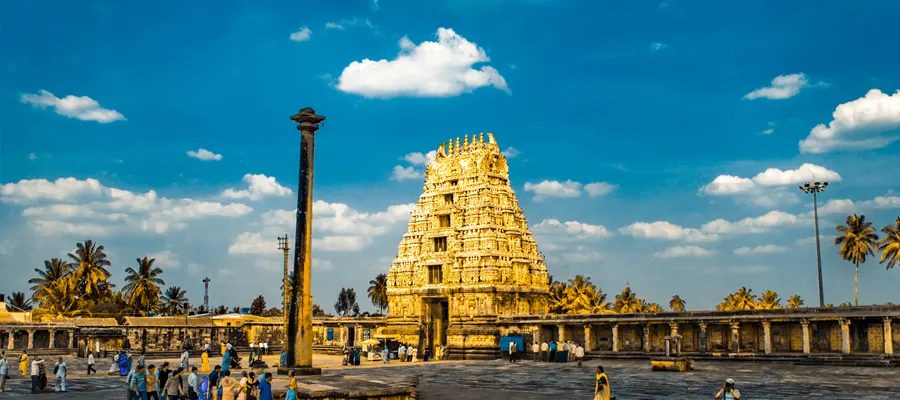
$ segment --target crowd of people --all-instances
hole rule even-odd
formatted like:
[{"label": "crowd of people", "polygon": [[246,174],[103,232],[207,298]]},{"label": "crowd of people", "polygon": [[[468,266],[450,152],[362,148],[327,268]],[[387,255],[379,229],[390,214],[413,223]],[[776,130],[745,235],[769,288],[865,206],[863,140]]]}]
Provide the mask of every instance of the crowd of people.
[{"label": "crowd of people", "polygon": [[[579,367],[581,367],[585,353],[585,349],[580,345],[573,342],[565,341],[560,342],[552,341],[546,341],[542,343],[534,342],[531,347],[532,357],[535,362],[577,362]],[[511,362],[514,362],[517,356],[518,350],[515,346],[515,342],[510,342],[509,356]]]}]

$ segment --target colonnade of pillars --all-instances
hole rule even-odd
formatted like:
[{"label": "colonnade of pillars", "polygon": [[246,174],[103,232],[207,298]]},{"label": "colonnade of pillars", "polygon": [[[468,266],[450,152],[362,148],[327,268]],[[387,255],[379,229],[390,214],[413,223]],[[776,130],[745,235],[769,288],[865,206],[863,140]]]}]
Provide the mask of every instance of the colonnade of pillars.
[{"label": "colonnade of pillars", "polygon": [[[851,334],[850,330],[851,320],[844,318],[837,320],[840,329],[841,353],[846,354],[851,354]],[[893,342],[892,321],[890,317],[884,317],[883,322],[883,354],[893,355]],[[728,321],[730,337],[728,341],[730,345],[729,351],[735,353],[740,352],[740,322]],[[766,354],[773,354],[772,331],[772,322],[767,321],[758,322],[763,328],[763,345],[761,350]],[[802,353],[807,354],[812,352],[810,322],[806,319],[799,321],[802,329]],[[699,353],[705,353],[709,352],[709,342],[707,334],[708,322],[695,323],[699,328]],[[641,323],[642,339],[642,352],[651,352],[650,323]],[[620,323],[610,323],[611,327],[611,352],[619,352],[619,331]],[[584,333],[584,347],[587,352],[593,351],[593,325],[583,325]],[[567,330],[571,325],[563,324],[557,324],[559,341],[568,341]],[[679,334],[679,322],[668,322],[671,337]],[[540,338],[540,328],[536,332],[536,338]]]},{"label": "colonnade of pillars", "polygon": [[[57,330],[55,329],[9,329],[5,331],[8,338],[6,349],[11,350],[15,349],[15,338],[17,332],[27,332],[27,343],[25,349],[28,350],[34,349],[34,334],[38,331],[47,331],[49,335],[49,342],[48,349],[52,349],[56,348],[55,338]],[[74,336],[72,331],[66,331],[68,341],[67,348],[74,348]]]}]

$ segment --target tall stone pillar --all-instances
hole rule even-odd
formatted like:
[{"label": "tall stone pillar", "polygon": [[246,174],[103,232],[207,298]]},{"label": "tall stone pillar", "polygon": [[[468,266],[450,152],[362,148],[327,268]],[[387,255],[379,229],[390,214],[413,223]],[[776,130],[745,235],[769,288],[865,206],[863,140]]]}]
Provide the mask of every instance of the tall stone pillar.
[{"label": "tall stone pillar", "polygon": [[8,331],[8,342],[7,349],[9,350],[13,350],[14,348],[14,342],[15,344],[14,338],[16,331],[17,330],[12,329]]},{"label": "tall stone pillar", "polygon": [[762,323],[764,334],[764,350],[765,354],[771,354],[772,350],[771,327],[771,323],[768,321],[763,321]]},{"label": "tall stone pillar", "polygon": [[564,324],[560,324],[556,327],[558,327],[558,341],[560,342],[564,342],[568,339],[566,336],[566,327]]},{"label": "tall stone pillar", "polygon": [[850,321],[849,319],[840,319],[839,321],[841,332],[841,348],[843,354],[849,354],[851,347],[851,341],[849,329]]},{"label": "tall stone pillar", "polygon": [[883,336],[884,343],[884,350],[885,354],[890,355],[894,354],[893,351],[893,337],[892,332],[891,317],[884,317],[884,338]]},{"label": "tall stone pillar", "polygon": [[[312,368],[312,341],[314,334],[312,327],[311,262],[312,225],[313,215],[314,149],[314,134],[319,128],[319,123],[325,120],[324,116],[317,115],[313,108],[302,108],[296,115],[291,116],[291,120],[298,123],[297,129],[301,132],[301,141],[296,218],[294,261],[293,270],[295,278],[292,284],[288,330],[288,340],[287,365],[298,374],[321,374],[321,369]],[[288,373],[286,368],[283,373]]]},{"label": "tall stone pillar", "polygon": [[585,352],[589,352],[592,351],[592,347],[591,326],[589,325],[585,325],[584,328],[584,348]]},{"label": "tall stone pillar", "polygon": [[[614,352],[618,352],[618,324],[613,322],[612,327],[612,351]],[[12,346],[9,347],[12,348]]]},{"label": "tall stone pillar", "polygon": [[27,332],[28,336],[27,337],[27,347],[25,347],[29,350],[33,349],[33,342],[34,330],[32,329],[28,329]]},{"label": "tall stone pillar", "polygon": [[52,329],[50,330],[49,331],[49,349],[54,349],[55,341],[55,331],[56,330]]},{"label": "tall stone pillar", "polygon": [[673,321],[669,321],[670,332],[670,336],[675,336],[679,334],[678,323]]},{"label": "tall stone pillar", "polygon": [[802,346],[804,354],[810,354],[811,350],[810,338],[809,321],[804,319],[805,320],[801,320],[802,334]]},{"label": "tall stone pillar", "polygon": [[643,352],[648,353],[650,352],[650,329],[649,324],[642,324],[642,338]]},{"label": "tall stone pillar", "polygon": [[730,326],[731,330],[731,334],[730,336],[731,340],[731,344],[730,348],[733,353],[739,353],[740,349],[740,327],[739,322],[731,322]]},{"label": "tall stone pillar", "polygon": [[704,354],[708,352],[707,328],[707,324],[702,322],[698,324],[700,329],[699,340],[699,344],[700,352]]}]

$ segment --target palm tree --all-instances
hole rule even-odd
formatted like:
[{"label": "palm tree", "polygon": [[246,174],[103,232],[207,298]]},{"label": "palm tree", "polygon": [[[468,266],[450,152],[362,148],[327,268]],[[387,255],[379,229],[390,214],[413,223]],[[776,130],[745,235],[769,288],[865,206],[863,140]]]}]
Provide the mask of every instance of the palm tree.
[{"label": "palm tree", "polygon": [[900,260],[900,216],[898,216],[895,221],[894,225],[887,225],[881,230],[885,235],[879,243],[879,250],[881,253],[880,263],[887,261],[886,269],[892,269]]},{"label": "palm tree", "polygon": [[799,308],[804,305],[804,301],[801,299],[799,295],[794,295],[789,297],[787,304],[787,308]]},{"label": "palm tree", "polygon": [[213,313],[219,315],[228,313],[228,309],[226,306],[222,305],[220,305],[213,310]]},{"label": "palm tree", "polygon": [[161,299],[162,301],[162,311],[169,315],[174,315],[184,313],[187,302],[186,292],[177,286],[168,287]]},{"label": "palm tree", "polygon": [[574,279],[569,279],[567,284],[564,285],[563,293],[565,294],[564,309],[567,313],[576,314],[595,314],[609,312],[610,307],[610,303],[606,301],[607,296],[603,291],[592,284],[589,277],[585,277],[581,275],[577,275]]},{"label": "palm tree", "polygon": [[104,251],[105,249],[103,245],[98,246],[91,240],[86,240],[85,242],[77,244],[77,248],[75,254],[69,253],[68,257],[73,261],[72,266],[74,268],[73,275],[76,281],[76,287],[88,300],[95,300],[101,298],[112,285],[107,282],[111,274],[107,269],[111,264]]},{"label": "palm tree", "polygon": [[733,300],[733,304],[734,310],[752,310],[757,308],[758,301],[757,296],[752,294],[752,289],[748,289],[745,287],[741,287],[734,294]]},{"label": "palm tree", "polygon": [[34,316],[39,320],[50,318],[88,316],[90,315],[91,302],[84,298],[74,279],[62,279],[55,282],[44,290],[40,301],[40,305],[34,312]]},{"label": "palm tree", "polygon": [[565,308],[567,300],[566,284],[558,281],[554,281],[550,284],[549,291],[549,312],[552,314],[560,314],[565,313]]},{"label": "palm tree", "polygon": [[370,285],[368,289],[368,297],[372,302],[381,312],[383,314],[388,305],[387,296],[387,275],[383,273],[377,275],[375,279],[370,280]]},{"label": "palm tree", "polygon": [[13,308],[13,311],[30,311],[32,308],[32,299],[26,297],[23,292],[12,292],[7,299],[7,306]]},{"label": "palm tree", "polygon": [[669,306],[672,311],[679,312],[683,312],[685,309],[686,302],[677,295],[674,295],[670,301]]},{"label": "palm tree", "polygon": [[158,277],[163,273],[162,269],[153,266],[155,259],[150,259],[146,257],[136,259],[139,266],[138,271],[129,266],[125,271],[127,275],[125,279],[126,284],[122,290],[127,298],[130,305],[136,309],[148,315],[152,307],[158,302],[161,285],[165,285],[165,281]]},{"label": "palm tree", "polygon": [[615,296],[613,308],[615,312],[621,313],[640,312],[643,308],[641,300],[637,298],[634,292],[630,289],[630,285],[626,283],[625,287],[621,293]]},{"label": "palm tree", "polygon": [[58,258],[51,258],[53,259],[44,261],[44,270],[34,269],[39,276],[31,279],[27,282],[34,285],[30,288],[32,291],[32,298],[40,298],[41,292],[58,280],[65,278],[71,274],[72,270],[71,264]]},{"label": "palm tree", "polygon": [[781,300],[778,296],[777,293],[771,290],[768,290],[762,294],[757,305],[757,309],[774,309],[781,308]]},{"label": "palm tree", "polygon": [[858,306],[858,281],[859,263],[864,263],[867,255],[874,255],[873,249],[877,246],[878,238],[873,227],[871,222],[866,222],[864,214],[859,216],[855,214],[846,218],[846,226],[839,225],[835,228],[842,234],[833,240],[835,245],[840,247],[839,252],[842,258],[855,264],[856,270],[854,277],[854,306]]}]

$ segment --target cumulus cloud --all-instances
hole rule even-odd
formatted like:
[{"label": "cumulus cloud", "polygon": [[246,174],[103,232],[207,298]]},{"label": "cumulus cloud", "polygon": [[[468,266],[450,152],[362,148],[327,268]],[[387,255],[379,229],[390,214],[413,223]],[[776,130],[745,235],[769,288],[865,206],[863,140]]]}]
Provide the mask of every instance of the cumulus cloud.
[{"label": "cumulus cloud", "polygon": [[604,196],[614,191],[618,186],[604,182],[596,182],[594,183],[590,183],[584,186],[584,190],[587,192],[590,197],[597,197]]},{"label": "cumulus cloud", "polygon": [[396,165],[393,169],[390,179],[395,180],[400,182],[408,180],[424,178],[424,172],[416,169],[410,166],[406,167],[400,165]]},{"label": "cumulus cloud", "polygon": [[180,264],[178,255],[170,250],[165,250],[158,252],[152,253],[147,255],[148,258],[155,260],[153,265],[162,268],[177,268]]},{"label": "cumulus cloud", "polygon": [[107,123],[126,119],[122,114],[114,110],[104,108],[95,100],[86,96],[77,96],[69,95],[63,98],[59,98],[45,90],[41,90],[36,94],[22,94],[20,98],[21,102],[41,108],[45,108],[52,107],[57,114],[86,121],[94,121],[102,123]]},{"label": "cumulus cloud", "polygon": [[187,151],[187,155],[190,157],[205,161],[218,161],[222,160],[223,156],[221,154],[217,154],[205,149],[201,148],[196,151],[192,150]]},{"label": "cumulus cloud", "polygon": [[689,242],[703,242],[714,241],[718,239],[717,235],[706,233],[694,228],[687,228],[676,225],[666,221],[657,221],[653,222],[637,222],[619,229],[620,234],[641,238],[675,240]]},{"label": "cumulus cloud", "polygon": [[550,264],[559,265],[596,263],[604,258],[603,254],[596,250],[598,242],[613,235],[605,226],[575,221],[568,221],[562,222],[556,219],[546,219],[531,227],[540,249],[544,254],[545,260]]},{"label": "cumulus cloud", "polygon": [[664,259],[691,257],[707,257],[712,255],[712,251],[703,248],[695,245],[689,245],[687,246],[674,246],[662,251],[654,253],[653,256],[657,258]]},{"label": "cumulus cloud", "polygon": [[762,98],[773,100],[786,99],[790,98],[798,94],[801,90],[809,85],[808,77],[802,73],[797,73],[786,75],[780,75],[771,80],[771,86],[767,87],[759,88],[745,95],[744,98],[752,100]]},{"label": "cumulus cloud", "polygon": [[800,141],[799,146],[801,153],[825,153],[843,150],[859,150],[883,148],[900,139],[897,131],[900,127],[900,89],[891,96],[876,89],[871,89],[864,97],[838,105],[833,113],[833,120],[827,124],[819,124],[812,129],[807,138]]},{"label": "cumulus cloud", "polygon": [[517,157],[520,153],[518,150],[511,146],[506,149],[502,151],[502,153],[507,159],[511,159]]},{"label": "cumulus cloud", "polygon": [[422,179],[425,175],[424,168],[436,159],[437,150],[433,150],[426,153],[416,152],[409,153],[400,159],[409,164],[408,166],[398,165],[394,166],[390,179],[395,180],[400,182],[415,179]]},{"label": "cumulus cloud", "polygon": [[339,76],[337,88],[344,92],[357,94],[370,98],[389,98],[402,96],[417,97],[449,97],[471,92],[476,89],[489,86],[508,92],[509,88],[506,81],[495,68],[487,65],[475,70],[475,65],[490,62],[485,50],[448,28],[439,28],[437,32],[438,42],[425,41],[416,46],[409,38],[404,36],[399,42],[400,52],[394,60],[374,60],[366,59],[350,63]]},{"label": "cumulus cloud", "polygon": [[673,224],[667,221],[643,222],[637,222],[619,229],[620,234],[641,238],[661,239],[686,242],[690,243],[714,241],[725,235],[750,234],[755,234],[767,232],[776,227],[798,226],[809,221],[805,215],[799,216],[775,210],[758,217],[746,218],[733,222],[720,218],[702,225],[699,229],[693,228],[688,228]]},{"label": "cumulus cloud", "polygon": [[295,32],[290,35],[290,40],[295,41],[302,42],[310,40],[312,32],[310,28],[303,26],[299,31]]},{"label": "cumulus cloud", "polygon": [[744,247],[738,248],[734,250],[734,254],[739,256],[743,256],[761,254],[766,254],[785,253],[790,250],[788,247],[770,244],[766,244],[768,245],[764,245],[753,247]]},{"label": "cumulus cloud", "polygon": [[[850,199],[830,199],[818,206],[818,212],[820,216],[837,215],[847,215],[856,213],[861,214],[877,209],[887,209],[900,208],[900,197],[889,195],[877,196],[872,200],[854,201]],[[804,214],[808,217],[813,216],[813,211]]]},{"label": "cumulus cloud", "polygon": [[229,188],[223,191],[220,196],[224,198],[233,199],[239,199],[260,200],[269,197],[286,196],[292,194],[292,190],[279,184],[274,177],[269,177],[263,174],[245,174],[242,180],[247,185],[247,189],[240,189]]},{"label": "cumulus cloud", "polygon": [[773,207],[784,204],[790,204],[798,202],[794,186],[807,181],[842,181],[842,176],[836,172],[820,166],[809,163],[805,163],[793,170],[783,170],[775,168],[769,168],[751,178],[729,175],[720,175],[708,184],[703,186],[699,190],[701,194],[716,196],[733,196],[736,201],[746,202],[763,207]]},{"label": "cumulus cloud", "polygon": [[559,181],[545,180],[537,183],[526,182],[523,189],[527,192],[534,192],[534,201],[542,201],[548,198],[573,198],[581,196],[583,189],[591,197],[596,197],[603,196],[610,193],[616,189],[617,185],[610,184],[606,182],[595,182],[584,185],[578,182],[567,180],[563,182]]},{"label": "cumulus cloud", "polygon": [[576,221],[570,221],[562,222],[556,219],[545,219],[531,228],[535,234],[544,235],[554,235],[563,234],[568,235],[574,238],[604,238],[612,235],[605,226],[589,224]]},{"label": "cumulus cloud", "polygon": [[779,211],[771,211],[761,216],[750,218],[745,218],[735,222],[730,222],[723,219],[717,219],[704,225],[700,228],[705,232],[713,234],[732,234],[761,233],[766,232],[775,227],[796,225],[801,220],[795,215]]},{"label": "cumulus cloud", "polygon": [[22,204],[44,201],[70,202],[86,198],[99,198],[104,192],[104,188],[97,179],[90,178],[83,180],[70,177],[68,178],[60,178],[52,182],[46,179],[20,180],[19,182],[0,185],[0,201],[7,203]]}]

